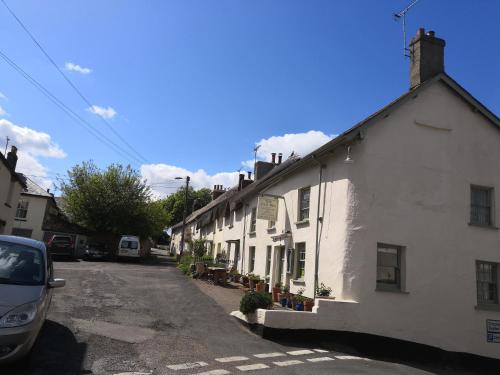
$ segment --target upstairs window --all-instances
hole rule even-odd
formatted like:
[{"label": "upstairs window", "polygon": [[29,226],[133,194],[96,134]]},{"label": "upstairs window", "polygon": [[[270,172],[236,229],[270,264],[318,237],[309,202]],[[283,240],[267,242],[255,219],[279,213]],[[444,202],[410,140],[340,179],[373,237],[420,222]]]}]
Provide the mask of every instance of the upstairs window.
[{"label": "upstairs window", "polygon": [[306,251],[306,244],[304,243],[297,243],[296,246],[297,255],[296,276],[297,279],[303,279],[305,274]]},{"label": "upstairs window", "polygon": [[254,233],[256,230],[256,210],[258,210],[254,207],[253,209],[252,207],[251,216],[250,233]]},{"label": "upstairs window", "polygon": [[19,200],[15,216],[15,219],[22,220],[26,220],[28,211],[29,201],[24,199],[20,199],[22,200]]},{"label": "upstairs window", "polygon": [[470,223],[475,225],[488,226],[492,226],[493,224],[492,212],[493,204],[493,188],[475,186],[471,186],[471,202]]},{"label": "upstairs window", "polygon": [[498,264],[494,263],[481,261],[477,261],[476,264],[477,293],[478,305],[498,305]]},{"label": "upstairs window", "polygon": [[298,221],[303,221],[308,220],[309,216],[310,194],[310,188],[308,187],[299,190],[299,210]]}]

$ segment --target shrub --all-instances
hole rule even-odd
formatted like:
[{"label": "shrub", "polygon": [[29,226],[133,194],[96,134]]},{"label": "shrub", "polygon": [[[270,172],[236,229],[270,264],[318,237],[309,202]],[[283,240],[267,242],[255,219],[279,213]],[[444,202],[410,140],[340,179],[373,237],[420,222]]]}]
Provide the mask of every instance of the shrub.
[{"label": "shrub", "polygon": [[267,293],[263,292],[247,292],[242,298],[240,302],[240,310],[243,314],[247,314],[255,312],[258,308],[267,309],[272,306],[272,300],[271,296]]},{"label": "shrub", "polygon": [[324,282],[323,284],[322,282],[316,289],[316,295],[319,296],[323,296],[327,297],[331,295],[332,289],[329,287],[325,286]]}]

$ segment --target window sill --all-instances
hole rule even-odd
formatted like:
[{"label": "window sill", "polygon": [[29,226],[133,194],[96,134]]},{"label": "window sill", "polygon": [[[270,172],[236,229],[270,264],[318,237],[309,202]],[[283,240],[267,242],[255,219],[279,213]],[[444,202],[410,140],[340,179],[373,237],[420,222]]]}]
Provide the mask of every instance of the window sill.
[{"label": "window sill", "polygon": [[14,218],[15,221],[20,221],[25,222],[28,220],[24,218]]},{"label": "window sill", "polygon": [[300,226],[305,226],[309,225],[309,219],[303,219],[305,220],[298,221],[294,223],[295,225],[299,227]]},{"label": "window sill", "polygon": [[472,223],[469,222],[468,225],[473,227],[477,227],[486,229],[499,230],[500,228],[497,227],[492,225],[487,225]]},{"label": "window sill", "polygon": [[476,305],[475,308],[476,310],[493,311],[500,311],[500,305],[498,304],[478,304],[480,305]]},{"label": "window sill", "polygon": [[249,232],[248,235],[251,236],[255,236],[256,235],[256,231],[252,231],[254,232]]},{"label": "window sill", "polygon": [[380,287],[376,287],[375,291],[378,292],[386,292],[400,294],[409,294],[409,292],[407,291],[402,290],[398,289],[388,288]]},{"label": "window sill", "polygon": [[275,232],[276,231],[276,227],[270,227],[272,228],[267,228],[267,232],[270,233],[271,232]]},{"label": "window sill", "polygon": [[294,279],[290,280],[292,281],[292,283],[296,284],[305,285],[305,280],[302,278],[298,278],[300,279]]}]

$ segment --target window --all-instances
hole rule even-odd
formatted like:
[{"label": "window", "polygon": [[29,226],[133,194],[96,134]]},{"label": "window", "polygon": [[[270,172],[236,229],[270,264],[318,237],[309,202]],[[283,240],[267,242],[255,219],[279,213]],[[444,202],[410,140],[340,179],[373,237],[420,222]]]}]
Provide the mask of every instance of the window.
[{"label": "window", "polygon": [[492,214],[492,205],[493,189],[487,187],[471,186],[471,204],[470,223],[476,225],[489,226],[493,225]]},{"label": "window", "polygon": [[477,261],[476,265],[477,291],[478,305],[498,305],[498,264],[489,262]]},{"label": "window", "polygon": [[256,208],[254,207],[253,209],[252,207],[251,216],[250,233],[254,233],[256,230]]},{"label": "window", "polygon": [[265,274],[266,276],[270,275],[271,262],[272,250],[272,246],[267,246],[266,255],[266,267]]},{"label": "window", "polygon": [[378,244],[377,253],[377,289],[401,290],[401,261],[402,247],[398,246],[390,245]]},{"label": "window", "polygon": [[255,263],[255,248],[254,246],[250,246],[249,249],[249,270],[248,272],[250,273],[254,271]]},{"label": "window", "polygon": [[20,199],[22,200],[19,200],[15,216],[16,219],[25,220],[26,220],[27,216],[28,207],[29,205],[29,201],[24,199]]},{"label": "window", "polygon": [[310,188],[308,187],[300,190],[299,191],[299,210],[298,215],[299,213],[298,220],[300,221],[304,221],[308,219],[309,217],[310,191]]},{"label": "window", "polygon": [[297,256],[296,275],[295,275],[297,279],[303,279],[305,272],[306,249],[305,243],[297,243],[296,246]]},{"label": "window", "polygon": [[222,253],[221,248],[221,243],[217,243],[217,253],[215,254],[220,255]]}]

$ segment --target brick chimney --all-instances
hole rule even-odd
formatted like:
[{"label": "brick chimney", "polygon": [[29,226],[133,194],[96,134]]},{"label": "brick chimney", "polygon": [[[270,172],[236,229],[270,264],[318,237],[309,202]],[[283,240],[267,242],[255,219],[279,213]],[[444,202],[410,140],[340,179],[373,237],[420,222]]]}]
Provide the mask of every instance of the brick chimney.
[{"label": "brick chimney", "polygon": [[425,32],[425,28],[420,28],[417,33],[417,34],[411,41],[409,46],[411,62],[410,67],[410,90],[418,86],[425,81],[435,76],[440,73],[444,72],[444,54],[445,40],[440,38],[435,37],[435,32],[431,31]]},{"label": "brick chimney", "polygon": [[223,185],[214,185],[212,193],[212,200],[214,200],[216,199],[224,193],[226,191],[223,189]]},{"label": "brick chimney", "polygon": [[16,146],[12,146],[10,151],[7,154],[7,159],[6,157],[7,162],[10,167],[12,171],[15,171],[18,159],[17,154],[17,148]]}]

